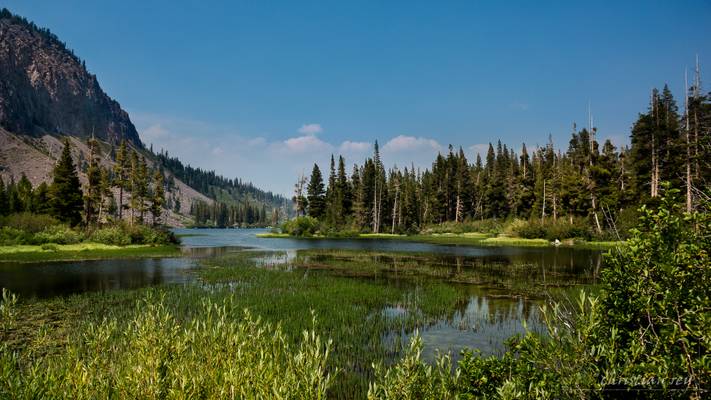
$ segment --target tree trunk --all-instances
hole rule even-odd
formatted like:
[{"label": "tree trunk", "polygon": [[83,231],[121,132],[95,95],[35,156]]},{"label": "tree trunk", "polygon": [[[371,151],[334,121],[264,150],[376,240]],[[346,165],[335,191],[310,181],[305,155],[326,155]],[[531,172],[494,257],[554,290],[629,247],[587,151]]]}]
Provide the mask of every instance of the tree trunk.
[{"label": "tree trunk", "polygon": [[544,221],[545,215],[546,196],[546,182],[544,179],[543,188],[543,200],[542,204],[541,221],[542,222]]},{"label": "tree trunk", "polygon": [[123,186],[119,186],[119,220],[122,220],[123,212]]}]

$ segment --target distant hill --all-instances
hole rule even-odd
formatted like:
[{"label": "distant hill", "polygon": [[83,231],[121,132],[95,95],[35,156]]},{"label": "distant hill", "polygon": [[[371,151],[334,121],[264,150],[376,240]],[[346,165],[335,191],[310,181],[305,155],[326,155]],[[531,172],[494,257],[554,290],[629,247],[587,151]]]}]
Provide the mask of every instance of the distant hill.
[{"label": "distant hill", "polygon": [[171,225],[182,225],[190,222],[186,217],[193,213],[195,206],[215,208],[221,204],[239,209],[246,208],[258,210],[260,223],[265,223],[275,208],[287,209],[288,200],[278,195],[263,191],[239,179],[228,179],[209,171],[184,165],[181,161],[164,153],[154,154],[144,146],[135,127],[126,111],[102,90],[95,75],[89,73],[84,63],[55,34],[3,8],[0,12],[0,145],[0,175],[5,181],[18,180],[24,173],[34,185],[51,179],[51,169],[55,162],[62,137],[70,137],[75,147],[74,157],[81,169],[85,167],[87,157],[85,143],[92,135],[103,143],[107,167],[113,164],[112,158],[119,143],[124,140],[134,149],[146,157],[152,168],[160,168],[166,177],[167,210]]}]

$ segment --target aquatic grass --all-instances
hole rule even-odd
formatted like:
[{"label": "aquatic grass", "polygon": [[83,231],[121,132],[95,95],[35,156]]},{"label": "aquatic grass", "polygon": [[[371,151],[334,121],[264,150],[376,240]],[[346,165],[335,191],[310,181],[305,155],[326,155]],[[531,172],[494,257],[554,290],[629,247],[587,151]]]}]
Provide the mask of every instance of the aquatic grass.
[{"label": "aquatic grass", "polygon": [[3,343],[0,356],[0,398],[31,399],[39,397],[80,399],[91,398],[324,398],[334,376],[325,369],[332,342],[325,342],[315,333],[316,321],[312,318],[311,329],[304,330],[295,345],[287,339],[280,326],[265,322],[244,310],[238,318],[233,315],[234,306],[227,297],[220,304],[205,299],[196,308],[197,313],[193,319],[185,320],[176,315],[162,297],[149,290],[146,296],[136,302],[129,320],[123,320],[111,313],[100,322],[88,322],[62,347],[60,352],[40,354],[31,347],[20,351],[12,351]]},{"label": "aquatic grass", "polygon": [[[455,256],[377,251],[369,252],[346,250],[300,250],[288,257],[282,252],[246,251],[227,253],[221,257],[200,259],[202,268],[187,271],[198,279],[195,284],[162,286],[154,288],[93,293],[41,300],[21,300],[17,308],[17,324],[2,338],[8,353],[17,353],[15,364],[28,366],[31,360],[65,356],[68,348],[87,348],[76,343],[85,333],[95,331],[107,321],[115,321],[116,326],[101,328],[113,333],[97,345],[120,349],[124,339],[112,337],[115,332],[132,331],[138,317],[153,304],[160,304],[160,315],[169,314],[172,325],[185,329],[206,319],[204,303],[216,304],[224,309],[225,321],[239,323],[245,320],[244,309],[274,330],[278,327],[290,349],[297,349],[303,341],[303,332],[308,330],[324,340],[333,340],[323,370],[330,378],[327,398],[365,398],[369,382],[376,380],[373,364],[388,366],[397,362],[408,349],[408,340],[416,330],[435,332],[456,323],[450,330],[475,335],[478,324],[491,325],[491,341],[508,336],[510,327],[517,324],[519,309],[508,302],[515,297],[531,297],[534,291],[543,292],[552,288],[539,283],[563,284],[568,280],[575,281],[574,274],[563,267],[545,273],[533,265]],[[160,359],[167,365],[184,359],[168,360],[162,351],[157,350],[142,359],[134,357],[133,362],[160,369]],[[220,341],[200,342],[202,362],[210,364],[212,359],[209,352],[222,352]],[[465,313],[470,302],[484,297],[501,298],[487,301],[475,307],[476,316]],[[131,336],[145,338],[145,343],[160,343],[148,332]],[[186,364],[196,371],[206,368],[195,362]],[[136,382],[140,379],[125,370],[119,370]],[[104,379],[103,375],[89,375],[91,379]],[[197,380],[194,387],[201,387],[203,380]],[[318,316],[318,324],[313,325],[313,315]],[[501,321],[509,321],[503,327],[497,328]],[[192,390],[190,385],[175,390]],[[172,337],[177,334],[169,330],[167,335]],[[524,316],[529,303],[525,300]],[[164,347],[176,352],[181,349]],[[501,343],[489,343],[494,348]]]}]

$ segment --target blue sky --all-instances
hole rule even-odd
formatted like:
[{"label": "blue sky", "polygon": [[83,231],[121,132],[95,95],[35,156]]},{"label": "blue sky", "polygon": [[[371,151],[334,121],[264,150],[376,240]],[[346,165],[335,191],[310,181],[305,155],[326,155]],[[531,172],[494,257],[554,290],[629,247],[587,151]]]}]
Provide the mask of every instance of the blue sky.
[{"label": "blue sky", "polygon": [[589,101],[600,136],[624,144],[637,113],[645,109],[651,87],[668,83],[678,97],[683,91],[684,67],[692,68],[697,52],[702,64],[702,78],[711,76],[711,5],[709,1],[521,2],[436,2],[354,1],[350,2],[202,1],[0,1],[1,5],[53,31],[79,55],[98,78],[103,88],[129,112],[144,141],[169,150],[191,164],[255,182],[258,186],[289,195],[296,175],[316,161],[324,166],[331,153],[344,153],[349,164],[363,161],[376,138],[381,143],[386,163],[427,167],[436,153],[450,144],[464,147],[471,157],[488,142],[499,139],[514,146],[545,144],[550,133],[557,145],[566,148],[573,121],[584,125]]}]

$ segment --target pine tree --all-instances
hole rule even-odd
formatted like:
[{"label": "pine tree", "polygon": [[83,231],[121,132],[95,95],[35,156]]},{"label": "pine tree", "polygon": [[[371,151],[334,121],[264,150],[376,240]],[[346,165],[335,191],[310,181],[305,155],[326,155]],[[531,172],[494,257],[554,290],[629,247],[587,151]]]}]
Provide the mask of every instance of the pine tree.
[{"label": "pine tree", "polygon": [[100,150],[98,142],[93,136],[88,142],[88,147],[90,151],[89,158],[89,165],[86,172],[87,178],[87,186],[84,192],[84,206],[85,217],[87,225],[91,225],[97,222],[102,197],[101,186],[101,168],[99,164]]},{"label": "pine tree", "polygon": [[129,188],[130,161],[126,141],[122,140],[115,158],[114,171],[114,178],[113,183],[119,190],[119,196],[118,207],[119,219],[123,219],[123,211],[124,207],[123,200],[124,190]]},{"label": "pine tree", "polygon": [[351,185],[346,174],[345,167],[345,161],[343,157],[339,156],[338,166],[337,181],[338,188],[342,196],[342,207],[344,215],[348,215],[351,213],[353,200],[353,195]]},{"label": "pine tree", "polygon": [[152,215],[152,221],[153,225],[160,223],[160,219],[162,211],[163,205],[165,202],[164,179],[163,174],[158,170],[156,170],[154,175],[153,182],[154,186],[153,193],[151,200],[151,204],[150,211]]},{"label": "pine tree", "polygon": [[1,176],[0,177],[0,216],[8,215],[10,211],[9,207],[9,203],[6,188],[3,180]]},{"label": "pine tree", "polygon": [[108,169],[104,168],[100,168],[100,174],[99,191],[100,195],[99,204],[98,217],[98,221],[101,222],[105,214],[111,214],[111,208],[110,204],[112,200],[115,202],[111,188],[112,184]]},{"label": "pine tree", "polygon": [[51,204],[52,212],[57,218],[74,226],[82,222],[81,212],[83,208],[83,195],[78,175],[73,161],[71,155],[71,147],[69,139],[65,139],[64,148],[60,157],[53,171],[53,182],[50,189]]},{"label": "pine tree", "polygon": [[50,194],[49,187],[46,182],[42,182],[33,190],[32,197],[32,203],[31,212],[39,214],[51,214]]},{"label": "pine tree", "polygon": [[18,182],[16,186],[17,196],[19,201],[16,207],[17,211],[31,211],[32,199],[32,187],[31,183],[24,173],[22,173],[21,178]]},{"label": "pine tree", "polygon": [[308,215],[318,219],[322,217],[325,212],[325,191],[321,172],[317,164],[314,165],[307,190],[308,202]]}]

